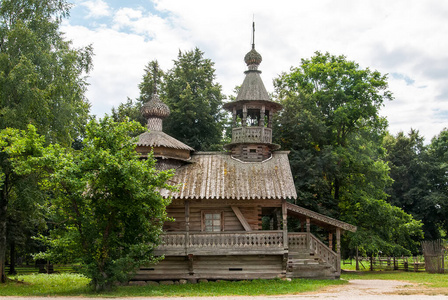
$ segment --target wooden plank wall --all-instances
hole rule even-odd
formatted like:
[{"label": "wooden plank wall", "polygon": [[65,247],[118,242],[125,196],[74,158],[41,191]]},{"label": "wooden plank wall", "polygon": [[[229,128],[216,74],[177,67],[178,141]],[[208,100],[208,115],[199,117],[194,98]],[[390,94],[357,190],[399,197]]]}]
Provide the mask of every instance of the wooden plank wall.
[{"label": "wooden plank wall", "polygon": [[155,265],[151,265],[141,268],[132,280],[143,280],[186,279],[193,278],[198,279],[202,278],[207,279],[241,279],[274,278],[282,276],[282,255],[252,256],[247,255],[243,256],[207,256],[193,257],[191,263],[187,257],[167,257]]},{"label": "wooden plank wall", "polygon": [[274,278],[280,276],[282,272],[282,256],[279,255],[275,256],[257,256],[203,256],[195,258],[193,263],[194,273],[197,278],[226,279],[242,279],[265,278]]},{"label": "wooden plank wall", "polygon": [[188,258],[184,256],[167,256],[161,261],[154,265],[149,265],[145,267],[141,267],[133,278],[133,280],[152,280],[175,279],[183,279],[189,277]]},{"label": "wooden plank wall", "polygon": [[[222,211],[224,218],[224,231],[243,231],[245,230],[230,206],[221,204],[219,200],[214,200],[209,202],[205,205],[201,203],[190,203],[190,231],[201,231],[202,227],[202,211]],[[185,210],[184,206],[174,205],[167,206],[167,216],[176,220],[173,222],[166,222],[163,229],[168,232],[177,231],[185,231]],[[255,204],[251,205],[245,202],[244,206],[238,207],[249,224],[252,230],[261,230],[261,207]]]}]

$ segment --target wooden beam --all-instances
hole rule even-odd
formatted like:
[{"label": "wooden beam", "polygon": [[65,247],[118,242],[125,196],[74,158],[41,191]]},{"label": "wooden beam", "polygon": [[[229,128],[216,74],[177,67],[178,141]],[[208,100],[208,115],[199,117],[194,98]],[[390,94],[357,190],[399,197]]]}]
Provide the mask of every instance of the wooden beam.
[{"label": "wooden beam", "polygon": [[185,231],[186,229],[185,238],[185,251],[188,255],[189,236],[190,222],[190,209],[189,200],[185,200]]},{"label": "wooden beam", "polygon": [[236,206],[231,206],[231,207],[233,211],[237,217],[238,219],[241,223],[245,230],[246,231],[252,231],[252,230],[249,224],[246,219],[245,219],[243,214],[241,213],[240,209]]},{"label": "wooden beam", "polygon": [[341,273],[341,230],[340,228],[336,228],[336,243],[337,261],[337,270],[339,277]]},{"label": "wooden beam", "polygon": [[310,219],[308,216],[306,219],[306,234],[307,232],[306,239],[306,245],[308,246],[306,246],[309,251],[311,251],[311,245],[310,241],[311,243],[310,230]]},{"label": "wooden beam", "polygon": [[333,234],[331,231],[329,234],[329,245],[328,245],[331,250],[333,250]]},{"label": "wooden beam", "polygon": [[283,199],[282,202],[282,209],[283,227],[283,238],[284,248],[287,249],[288,249],[288,237],[287,218],[287,204],[286,199]]}]

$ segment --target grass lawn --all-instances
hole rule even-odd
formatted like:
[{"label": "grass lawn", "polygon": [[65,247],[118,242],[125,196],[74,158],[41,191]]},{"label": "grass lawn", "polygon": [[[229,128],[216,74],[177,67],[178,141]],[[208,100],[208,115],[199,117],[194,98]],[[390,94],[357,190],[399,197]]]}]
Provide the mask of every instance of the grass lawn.
[{"label": "grass lawn", "polygon": [[168,297],[173,296],[197,296],[242,295],[267,295],[296,294],[306,292],[315,291],[331,285],[340,285],[348,283],[344,280],[318,280],[294,279],[290,282],[281,280],[266,280],[215,282],[193,284],[162,286],[120,286],[109,292],[97,293],[90,291],[88,284],[89,280],[81,275],[71,274],[55,274],[53,275],[41,274],[35,275],[25,275],[19,276],[16,278],[24,283],[10,282],[4,285],[0,285],[0,296],[84,296],[115,297],[164,296]]},{"label": "grass lawn", "polygon": [[262,280],[226,282],[213,282],[193,284],[162,286],[120,286],[109,292],[95,293],[90,290],[88,284],[89,280],[81,275],[75,274],[57,274],[49,275],[45,274],[27,275],[20,275],[15,278],[20,282],[10,282],[6,284],[0,285],[0,296],[76,296],[99,297],[144,297],[159,296],[172,297],[194,296],[267,295],[296,294],[305,292],[316,291],[329,286],[346,284],[348,280],[359,279],[399,280],[411,283],[399,292],[399,294],[407,294],[448,295],[448,274],[429,274],[422,272],[381,271],[367,272],[359,272],[349,271],[343,273],[340,280],[318,280],[294,279],[290,282],[281,280]]}]

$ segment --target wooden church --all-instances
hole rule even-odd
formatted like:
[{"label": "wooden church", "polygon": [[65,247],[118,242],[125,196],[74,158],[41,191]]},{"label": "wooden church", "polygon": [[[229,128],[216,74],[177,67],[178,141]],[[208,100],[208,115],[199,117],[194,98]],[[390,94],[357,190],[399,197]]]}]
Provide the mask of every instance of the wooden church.
[{"label": "wooden church", "polygon": [[[272,143],[272,116],[282,109],[282,105],[271,100],[262,81],[258,67],[263,59],[252,44],[252,50],[243,58],[248,66],[243,84],[235,100],[225,104],[224,108],[233,114],[232,139],[223,152],[195,152],[192,148],[169,136],[162,131],[162,121],[170,114],[170,110],[159,98],[156,90],[150,101],[143,106],[142,113],[148,120],[148,132],[142,133],[137,144],[137,150],[143,157],[152,151],[158,162],[157,167],[161,169],[175,169],[174,183],[181,185],[177,192],[161,192],[164,196],[173,198],[167,209],[167,213],[175,222],[166,222],[160,244],[155,251],[156,255],[165,257],[158,264],[142,267],[133,280],[220,279],[228,280],[288,277],[317,278],[340,278],[340,262],[341,234],[344,230],[355,231],[357,227],[292,204],[297,196],[288,158],[288,151],[278,151],[280,146]],[[322,228],[329,234],[325,244],[309,231],[312,224]],[[288,217],[297,218],[302,225],[302,232],[289,232],[287,226]]]}]

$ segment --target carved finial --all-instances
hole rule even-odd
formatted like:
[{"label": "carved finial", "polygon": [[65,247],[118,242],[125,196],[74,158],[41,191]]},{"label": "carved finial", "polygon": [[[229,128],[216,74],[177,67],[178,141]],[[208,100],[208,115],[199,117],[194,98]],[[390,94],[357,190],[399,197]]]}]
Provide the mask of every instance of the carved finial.
[{"label": "carved finial", "polygon": [[262,59],[261,55],[255,50],[255,22],[253,21],[252,41],[252,48],[250,52],[248,52],[244,58],[244,60],[249,68],[249,70],[257,70],[259,64],[261,63]]}]

